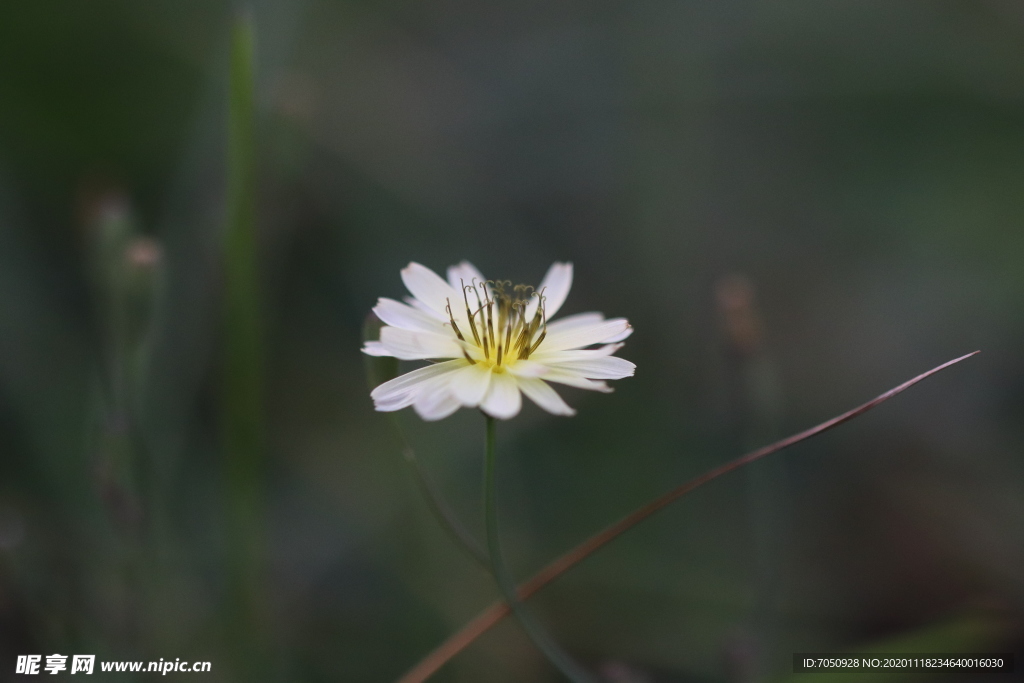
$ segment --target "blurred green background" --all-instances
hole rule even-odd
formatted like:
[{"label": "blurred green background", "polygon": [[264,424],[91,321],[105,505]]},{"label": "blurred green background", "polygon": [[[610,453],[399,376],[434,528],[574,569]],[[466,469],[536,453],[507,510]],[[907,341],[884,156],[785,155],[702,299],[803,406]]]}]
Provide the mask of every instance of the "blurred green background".
[{"label": "blurred green background", "polygon": [[[230,40],[236,7],[212,0],[38,1],[7,6],[0,33],[0,680],[12,679],[17,654],[92,653],[102,660],[211,660],[207,681],[392,681],[498,595],[490,580],[437,526],[405,465],[391,421],[371,409],[360,350],[362,322],[378,296],[403,295],[398,272],[412,259],[438,270],[467,258],[490,276],[537,283],[552,260],[574,261],[577,283],[563,311],[628,316],[637,330],[621,353],[639,368],[609,396],[562,391],[580,415],[556,419],[531,406],[498,431],[505,551],[520,577],[623,514],[706,469],[847,409],[945,360],[980,347],[983,353],[844,427],[702,488],[602,551],[533,600],[534,610],[569,651],[613,683],[784,680],[794,651],[1017,652],[1020,667],[1024,627],[1024,8],[1012,0],[869,2],[441,2],[281,0],[254,3],[258,332],[252,496],[239,495],[229,449],[231,334],[224,334]],[[400,415],[409,439],[456,513],[479,535],[483,419],[467,410],[434,425]],[[542,683],[559,679],[513,623],[503,623],[444,668],[436,681]],[[999,680],[967,673],[943,680]]]}]

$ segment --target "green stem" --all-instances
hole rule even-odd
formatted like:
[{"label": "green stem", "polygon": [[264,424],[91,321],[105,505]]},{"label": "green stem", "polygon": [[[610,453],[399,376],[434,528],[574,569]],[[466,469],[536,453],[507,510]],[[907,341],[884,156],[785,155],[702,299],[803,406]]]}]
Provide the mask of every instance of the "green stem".
[{"label": "green stem", "polygon": [[490,560],[487,552],[462,524],[451,509],[446,505],[440,491],[418,458],[415,451],[409,443],[397,419],[393,417],[392,423],[402,447],[403,458],[410,468],[429,509],[439,524],[464,551],[486,571],[491,572]]},{"label": "green stem", "polygon": [[493,575],[511,611],[532,641],[558,670],[574,683],[595,683],[595,679],[556,644],[541,626],[526,609],[519,599],[514,582],[503,559],[498,530],[495,478],[496,440],[495,419],[485,415],[486,423],[485,473],[484,489],[486,534]]},{"label": "green stem", "polygon": [[224,263],[222,421],[227,524],[226,557],[228,564],[227,635],[235,652],[236,676],[250,681],[272,679],[268,672],[270,634],[264,597],[265,539],[264,535],[266,456],[263,379],[265,357],[262,342],[262,319],[256,229],[255,26],[249,13],[240,13],[233,24],[231,40],[228,107],[227,190],[226,195],[227,223],[223,241]]}]

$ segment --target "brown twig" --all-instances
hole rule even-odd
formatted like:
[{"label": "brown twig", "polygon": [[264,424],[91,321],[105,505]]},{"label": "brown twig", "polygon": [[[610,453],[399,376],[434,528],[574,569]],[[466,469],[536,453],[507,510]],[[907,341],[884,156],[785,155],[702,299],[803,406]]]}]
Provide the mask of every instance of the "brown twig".
[{"label": "brown twig", "polygon": [[[518,588],[519,600],[526,600],[571,568],[617,537],[689,492],[708,482],[743,466],[831,429],[868,411],[921,381],[980,352],[976,351],[942,364],[849,411],[809,429],[754,451],[716,468],[672,490],[609,526],[553,561]],[[509,608],[503,601],[493,604],[443,643],[403,676],[397,683],[421,683],[438,671],[441,667],[509,613]]]}]

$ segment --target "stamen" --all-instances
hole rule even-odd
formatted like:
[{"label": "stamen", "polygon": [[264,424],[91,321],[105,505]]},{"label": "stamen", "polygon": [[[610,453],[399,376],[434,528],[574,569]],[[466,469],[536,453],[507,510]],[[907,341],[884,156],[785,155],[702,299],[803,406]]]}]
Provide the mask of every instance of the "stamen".
[{"label": "stamen", "polygon": [[[480,345],[484,352],[485,359],[489,360],[490,358],[488,347],[488,340],[486,332],[485,321],[486,315],[484,311],[487,299],[487,291],[485,283],[477,284],[475,276],[472,282],[472,286],[478,307],[475,315],[481,316],[480,331]],[[480,293],[477,287],[483,287],[484,291],[484,299],[482,303]]]},{"label": "stamen", "polygon": [[[513,285],[511,280],[491,280],[479,281],[474,277],[469,285],[460,279],[463,295],[463,303],[475,346],[482,351],[486,361],[493,361],[497,367],[514,359],[526,359],[538,348],[546,336],[546,299],[542,290],[537,292],[533,286],[521,284]],[[454,317],[450,300],[446,299],[446,312],[466,359],[475,364],[469,352],[470,343],[466,338]],[[536,310],[529,321],[526,316],[533,296],[539,298]],[[469,301],[469,290],[472,290],[476,303],[475,311]]]},{"label": "stamen", "polygon": [[530,347],[525,356],[528,359],[531,354],[536,351],[546,336],[546,298],[541,294],[537,313],[534,319],[535,323],[538,315],[540,315],[541,319],[540,325],[541,329],[541,333],[537,340]]},{"label": "stamen", "polygon": [[459,340],[466,341],[455,321],[451,310],[450,301],[446,298],[447,305],[446,306],[446,312],[449,314],[450,322]]},{"label": "stamen", "polygon": [[495,346],[493,311],[493,303],[486,288],[486,285],[494,281],[487,281],[483,284],[485,285],[484,293],[486,302],[487,332],[485,340],[485,344],[489,343],[491,346]]},{"label": "stamen", "polygon": [[477,361],[469,357],[469,352],[466,348],[466,338],[462,336],[462,332],[459,328],[459,324],[455,322],[455,315],[452,314],[452,302],[446,299],[443,299],[448,302],[444,308],[449,316],[449,321],[452,325],[452,329],[455,330],[455,335],[463,343],[458,346],[462,349],[462,353],[470,363],[470,365],[475,366]]},{"label": "stamen", "polygon": [[477,363],[470,356],[465,346],[466,341],[454,319],[451,309],[450,302],[446,297],[446,310],[449,315],[450,322],[459,340],[464,344],[459,344],[464,356],[471,364],[475,365]]},{"label": "stamen", "polygon": [[546,336],[546,327],[541,333],[539,337],[526,354],[525,358],[528,359],[530,355],[536,351],[539,346]]},{"label": "stamen", "polygon": [[523,359],[523,350],[524,344],[528,343],[527,338],[529,327],[528,325],[524,325],[521,330],[515,342],[514,346],[515,350],[518,354],[518,358]]},{"label": "stamen", "polygon": [[528,325],[525,316],[525,311],[527,307],[529,298],[528,292],[534,289],[533,286],[520,284],[513,289],[520,295],[526,295],[526,299],[518,296],[513,304],[514,314],[514,323],[510,325],[509,334],[506,341],[506,347],[512,352],[511,336],[515,336],[516,340],[515,347],[518,352],[522,337],[523,331]]},{"label": "stamen", "polygon": [[513,325],[516,319],[516,314],[519,309],[519,302],[515,302],[511,304],[512,312],[506,328],[505,343],[505,348],[511,351],[511,337],[513,329]]},{"label": "stamen", "polygon": [[534,335],[541,325],[544,318],[545,299],[542,293],[534,291],[532,295],[538,297],[538,305],[534,315],[531,321],[525,325],[524,332],[521,342],[516,341],[519,348],[520,358],[528,358],[529,354],[532,353],[531,344]]},{"label": "stamen", "polygon": [[[481,341],[474,320],[474,315],[471,311],[468,300],[467,287],[462,279],[460,279],[460,284],[461,284],[464,297],[464,302],[472,333],[477,346],[481,346]],[[475,285],[473,289],[475,290]]]},{"label": "stamen", "polygon": [[497,326],[498,334],[496,339],[497,345],[497,363],[500,367],[503,354],[502,338],[508,321],[508,315],[510,300],[504,292],[504,286],[498,291],[498,319]]},{"label": "stamen", "polygon": [[[474,292],[478,308],[482,308],[482,304],[478,289],[477,288],[476,278],[474,277],[471,285]],[[480,284],[485,287],[485,297],[486,295],[486,285],[483,283]]]}]

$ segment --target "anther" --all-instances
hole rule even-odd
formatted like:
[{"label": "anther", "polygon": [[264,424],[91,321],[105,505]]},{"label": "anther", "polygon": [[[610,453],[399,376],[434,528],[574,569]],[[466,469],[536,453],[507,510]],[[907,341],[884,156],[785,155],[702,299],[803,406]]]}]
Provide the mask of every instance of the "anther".
[{"label": "anther", "polygon": [[489,342],[490,346],[495,346],[495,342],[493,312],[493,302],[488,295],[488,293],[485,289],[485,296],[487,296],[486,305],[487,331],[484,342],[486,352],[486,346]]},{"label": "anther", "polygon": [[527,358],[536,351],[546,336],[546,298],[541,294],[538,309],[534,317],[534,320],[531,324],[531,328],[537,321],[538,315],[540,318],[540,325],[541,333],[535,342],[529,346],[524,357]]},{"label": "anther", "polygon": [[530,355],[535,352],[542,342],[546,336],[546,329],[544,329],[536,341],[527,352],[525,358],[529,358]]},{"label": "anther", "polygon": [[515,313],[517,309],[516,304],[512,304],[512,314],[510,315],[508,323],[506,327],[505,342],[505,347],[511,351],[511,339],[513,324],[516,318]]},{"label": "anther", "polygon": [[464,281],[460,279],[460,283],[462,287],[467,316],[469,320],[470,328],[477,346],[481,346],[481,341],[474,320],[474,315],[471,311],[468,300],[467,287],[464,283]]},{"label": "anther", "polygon": [[446,302],[448,302],[446,306],[446,312],[449,314],[450,322],[457,336],[460,341],[466,341],[455,321],[451,309],[450,302],[446,297]]}]

